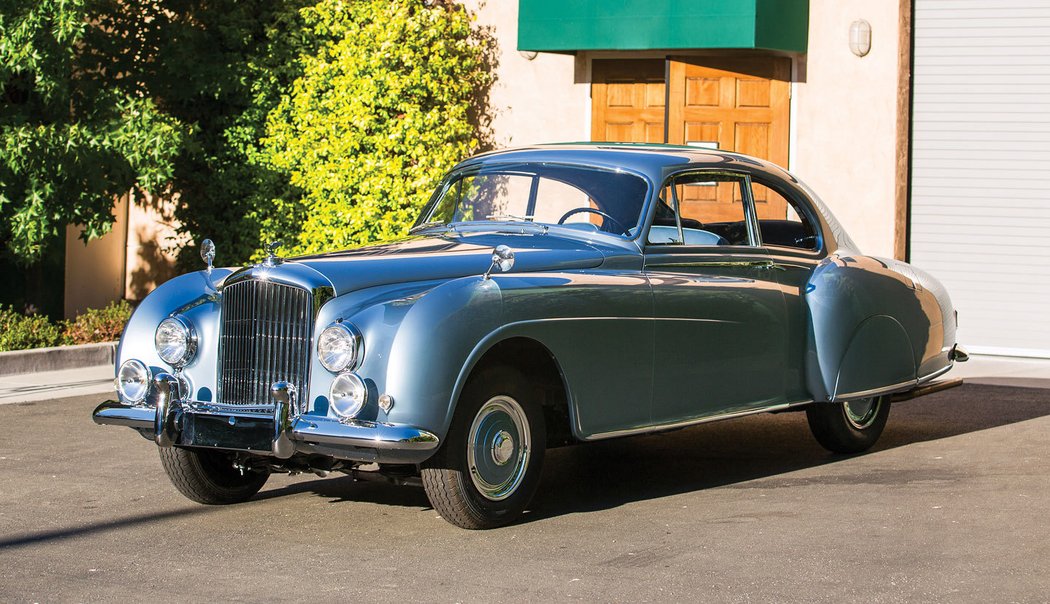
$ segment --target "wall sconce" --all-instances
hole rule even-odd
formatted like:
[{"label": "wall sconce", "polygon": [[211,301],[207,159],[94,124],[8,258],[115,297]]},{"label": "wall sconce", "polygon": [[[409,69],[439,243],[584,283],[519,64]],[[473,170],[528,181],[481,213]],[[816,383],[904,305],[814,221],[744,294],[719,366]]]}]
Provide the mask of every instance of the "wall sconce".
[{"label": "wall sconce", "polygon": [[519,55],[525,59],[529,61],[536,59],[538,55],[538,51],[519,51]]},{"label": "wall sconce", "polygon": [[849,46],[851,51],[858,57],[862,57],[868,54],[871,48],[871,25],[865,19],[856,20],[850,25],[849,34]]}]

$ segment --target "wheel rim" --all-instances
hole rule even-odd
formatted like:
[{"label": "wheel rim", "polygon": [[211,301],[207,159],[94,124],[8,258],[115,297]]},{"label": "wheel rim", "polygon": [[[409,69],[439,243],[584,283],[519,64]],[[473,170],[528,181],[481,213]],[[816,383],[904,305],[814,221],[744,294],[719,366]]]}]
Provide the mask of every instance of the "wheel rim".
[{"label": "wheel rim", "polygon": [[522,483],[529,460],[530,431],[527,417],[519,403],[510,396],[500,395],[490,399],[480,409],[471,426],[467,446],[467,463],[472,482],[479,492],[488,500],[499,501],[512,495]]},{"label": "wheel rim", "polygon": [[875,420],[881,405],[881,397],[866,397],[868,398],[859,399],[852,401],[848,401],[843,404],[844,413],[847,420],[852,426],[858,429],[864,429],[870,426]]}]

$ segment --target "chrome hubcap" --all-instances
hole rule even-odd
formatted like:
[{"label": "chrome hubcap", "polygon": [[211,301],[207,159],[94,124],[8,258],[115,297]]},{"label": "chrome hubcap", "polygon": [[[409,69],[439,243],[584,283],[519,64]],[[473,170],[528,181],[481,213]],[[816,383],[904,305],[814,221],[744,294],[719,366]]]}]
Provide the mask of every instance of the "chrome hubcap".
[{"label": "chrome hubcap", "polygon": [[523,480],[530,456],[529,446],[530,432],[527,418],[520,404],[510,396],[499,395],[486,402],[480,409],[471,426],[467,446],[467,464],[473,484],[485,498],[495,501],[505,499],[514,493]]},{"label": "chrome hubcap", "polygon": [[874,421],[879,411],[881,404],[881,397],[869,397],[845,402],[843,406],[846,419],[852,426],[858,429],[863,429],[869,427]]},{"label": "chrome hubcap", "polygon": [[506,465],[510,460],[514,450],[515,445],[512,437],[506,430],[501,430],[496,436],[493,442],[492,453],[493,461],[500,466]]}]

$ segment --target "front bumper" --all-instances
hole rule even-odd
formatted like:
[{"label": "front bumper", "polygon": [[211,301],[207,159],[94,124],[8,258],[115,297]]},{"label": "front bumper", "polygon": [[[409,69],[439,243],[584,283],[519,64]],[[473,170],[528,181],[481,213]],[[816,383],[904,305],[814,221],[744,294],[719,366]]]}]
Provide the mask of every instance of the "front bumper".
[{"label": "front bumper", "polygon": [[274,383],[272,390],[275,402],[272,415],[240,412],[232,408],[180,400],[176,396],[180,388],[175,377],[163,373],[156,375],[145,404],[138,406],[128,406],[116,401],[105,401],[93,411],[93,420],[98,424],[129,426],[152,436],[158,446],[205,447],[248,452],[287,459],[298,453],[323,455],[352,461],[390,463],[420,463],[430,457],[440,444],[438,437],[431,432],[411,426],[351,420],[337,420],[326,417],[297,414],[295,387],[283,382]]}]

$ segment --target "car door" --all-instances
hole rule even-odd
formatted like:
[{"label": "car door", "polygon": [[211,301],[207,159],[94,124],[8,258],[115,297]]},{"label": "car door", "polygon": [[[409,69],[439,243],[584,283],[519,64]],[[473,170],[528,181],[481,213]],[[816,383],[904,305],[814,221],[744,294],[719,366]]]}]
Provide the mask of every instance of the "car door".
[{"label": "car door", "polygon": [[667,180],[644,246],[644,271],[653,289],[655,344],[652,420],[655,425],[666,425],[705,417],[757,409],[783,403],[788,331],[784,297],[770,255],[760,246],[748,174],[701,170],[680,173]]}]

